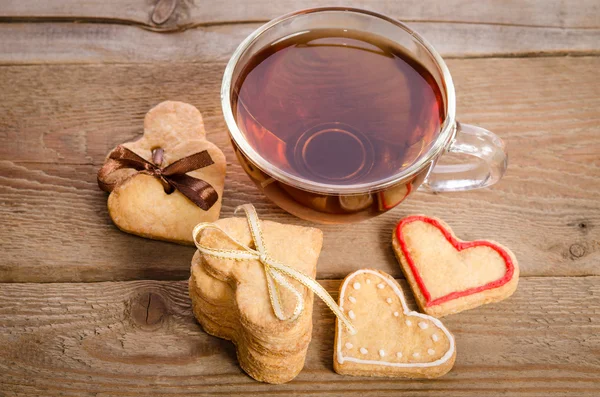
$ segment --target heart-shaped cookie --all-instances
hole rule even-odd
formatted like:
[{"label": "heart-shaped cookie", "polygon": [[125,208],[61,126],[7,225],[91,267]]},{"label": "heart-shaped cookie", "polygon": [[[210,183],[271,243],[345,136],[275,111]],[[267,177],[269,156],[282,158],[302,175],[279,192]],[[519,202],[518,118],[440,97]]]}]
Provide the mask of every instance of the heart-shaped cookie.
[{"label": "heart-shaped cookie", "polygon": [[224,184],[226,160],[221,150],[207,139],[201,114],[194,106],[180,102],[167,101],[159,104],[147,113],[144,122],[144,133],[140,139],[121,145],[153,164],[157,162],[152,153],[161,148],[160,167],[164,168],[183,158],[205,151],[209,153],[212,164],[187,172],[186,175],[206,182],[212,186],[219,197],[208,210],[201,208],[178,190],[167,191],[164,185],[158,177],[129,168],[118,169],[106,176],[104,182],[114,185],[108,199],[108,208],[110,216],[117,227],[124,231],[145,237],[187,244],[193,244],[192,231],[195,225],[201,222],[210,222],[219,219]]},{"label": "heart-shaped cookie", "polygon": [[511,295],[517,287],[519,272],[517,260],[511,251],[497,243],[489,240],[463,241],[456,238],[449,226],[439,219],[422,215],[412,215],[401,220],[393,232],[393,244],[394,250],[419,305],[425,313],[438,317],[472,308],[484,304],[501,300]]},{"label": "heart-shaped cookie", "polygon": [[424,314],[410,311],[407,306],[400,286],[392,277],[381,271],[369,269],[361,269],[347,276],[340,287],[339,305],[351,320],[357,332],[352,336],[338,320],[336,327],[336,334],[334,350],[334,370],[340,374],[363,376],[377,376],[419,378],[432,378],[441,376],[448,372],[454,364],[456,352],[454,337],[438,319]]}]

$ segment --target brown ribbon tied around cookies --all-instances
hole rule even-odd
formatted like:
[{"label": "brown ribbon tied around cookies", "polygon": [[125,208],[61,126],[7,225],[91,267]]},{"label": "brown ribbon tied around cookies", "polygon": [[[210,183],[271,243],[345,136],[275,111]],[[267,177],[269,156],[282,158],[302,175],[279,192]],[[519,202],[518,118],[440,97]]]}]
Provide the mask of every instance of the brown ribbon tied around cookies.
[{"label": "brown ribbon tied around cookies", "polygon": [[104,191],[111,192],[120,182],[111,182],[108,175],[122,168],[131,168],[141,173],[153,176],[159,180],[168,194],[175,189],[181,193],[199,207],[206,211],[210,209],[218,199],[218,193],[208,182],[188,175],[186,173],[215,164],[207,150],[202,151],[180,159],[161,169],[162,157],[162,149],[158,149],[158,155],[152,157],[155,164],[146,160],[132,151],[123,146],[119,146],[110,153],[104,165],[98,172],[97,178],[99,187]]}]

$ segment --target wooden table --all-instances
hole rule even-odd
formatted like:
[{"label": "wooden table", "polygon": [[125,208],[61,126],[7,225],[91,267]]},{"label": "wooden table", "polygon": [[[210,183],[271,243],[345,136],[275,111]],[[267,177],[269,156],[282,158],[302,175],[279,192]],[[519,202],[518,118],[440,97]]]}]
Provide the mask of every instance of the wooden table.
[{"label": "wooden table", "polygon": [[[346,395],[509,396],[600,395],[600,7],[598,0],[449,1],[421,0],[385,1],[83,0],[47,1],[3,0],[0,6],[0,244],[0,396],[91,395],[111,396],[204,395]],[[186,285],[193,248],[138,238],[116,230],[107,215],[105,193],[96,188],[96,172],[110,148],[140,135],[144,113],[158,102],[169,99],[191,102],[203,112],[210,139],[224,149],[229,162],[222,216],[228,217],[239,203],[253,202],[264,219],[306,225],[268,202],[251,183],[233,157],[220,107],[219,90],[225,63],[237,44],[260,24],[284,12],[325,3],[361,5],[403,19],[429,39],[446,58],[456,83],[459,119],[494,130],[509,144],[510,164],[506,177],[493,188],[473,192],[438,195],[417,193],[398,208],[368,222],[347,226],[323,226],[325,240],[317,278],[335,297],[340,280],[354,268],[376,267],[402,278],[389,241],[394,222],[408,213],[425,213],[444,218],[462,239],[492,238],[514,249],[523,272],[517,293],[508,300],[447,317],[444,321],[457,337],[458,353],[455,369],[442,378],[428,381],[343,377],[332,371],[333,316],[321,302],[315,306],[313,338],[303,372],[291,383],[275,386],[254,382],[239,369],[232,344],[204,334],[192,316]]]}]

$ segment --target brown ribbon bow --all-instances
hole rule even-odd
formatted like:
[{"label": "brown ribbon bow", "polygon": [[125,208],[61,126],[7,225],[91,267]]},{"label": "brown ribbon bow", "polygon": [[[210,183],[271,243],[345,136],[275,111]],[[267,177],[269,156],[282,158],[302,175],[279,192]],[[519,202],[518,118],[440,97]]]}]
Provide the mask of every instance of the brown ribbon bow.
[{"label": "brown ribbon bow", "polygon": [[199,207],[206,211],[210,209],[218,199],[218,193],[210,184],[203,180],[187,175],[186,173],[215,164],[207,150],[182,158],[163,168],[160,167],[162,160],[162,148],[153,153],[153,163],[146,160],[124,146],[119,146],[110,153],[106,162],[98,172],[97,178],[99,187],[104,191],[111,192],[121,181],[111,182],[108,177],[114,171],[125,168],[132,168],[141,173],[150,175],[159,179],[167,193],[171,193],[173,189],[177,190]]}]

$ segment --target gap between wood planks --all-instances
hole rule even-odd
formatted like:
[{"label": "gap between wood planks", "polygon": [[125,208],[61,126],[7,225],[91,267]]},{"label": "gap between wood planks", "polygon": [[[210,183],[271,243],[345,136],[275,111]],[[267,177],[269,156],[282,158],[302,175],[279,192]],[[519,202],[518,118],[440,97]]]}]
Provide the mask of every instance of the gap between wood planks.
[{"label": "gap between wood planks", "polygon": [[[489,59],[504,59],[527,58],[541,58],[545,59],[556,58],[595,58],[600,57],[600,51],[595,52],[554,52],[504,53],[482,55],[448,56],[444,56],[444,60],[466,60]],[[172,64],[175,62],[169,61],[149,61],[147,62],[95,62],[91,63],[69,62],[51,63],[46,65],[52,65],[56,66],[65,65],[99,66],[101,65],[124,66],[132,65],[139,66]],[[210,61],[176,61],[177,64],[188,65],[222,65],[223,61],[214,60]],[[43,66],[43,63],[20,63],[4,62],[0,61],[0,67],[12,67],[17,66],[22,67],[35,66]],[[83,165],[93,163],[60,163],[62,164]],[[24,163],[36,164],[34,161],[21,161]]]}]

